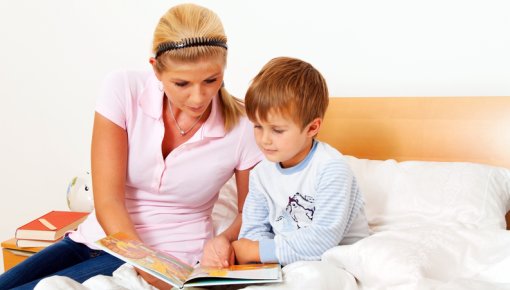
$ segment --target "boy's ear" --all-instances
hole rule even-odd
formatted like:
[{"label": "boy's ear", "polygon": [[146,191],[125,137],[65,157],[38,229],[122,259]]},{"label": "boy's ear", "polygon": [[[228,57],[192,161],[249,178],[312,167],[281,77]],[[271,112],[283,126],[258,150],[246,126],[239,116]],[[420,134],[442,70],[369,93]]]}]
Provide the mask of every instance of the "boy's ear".
[{"label": "boy's ear", "polygon": [[320,118],[316,118],[308,125],[307,134],[308,137],[314,137],[318,134],[322,123],[322,119]]}]

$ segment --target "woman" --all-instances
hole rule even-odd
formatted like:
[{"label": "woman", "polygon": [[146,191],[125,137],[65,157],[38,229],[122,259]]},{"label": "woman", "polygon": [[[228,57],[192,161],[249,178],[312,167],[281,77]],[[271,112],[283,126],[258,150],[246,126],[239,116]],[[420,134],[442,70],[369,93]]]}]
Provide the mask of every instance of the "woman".
[{"label": "woman", "polygon": [[[172,254],[191,264],[201,261],[204,265],[228,266],[232,250],[229,243],[237,238],[241,222],[240,215],[230,227],[217,237],[213,237],[210,215],[220,187],[235,173],[238,191],[239,209],[243,205],[248,189],[249,170],[259,162],[262,157],[254,141],[251,124],[245,116],[242,102],[232,97],[222,85],[227,53],[226,37],[220,19],[211,10],[192,4],[174,6],[161,19],[155,30],[153,46],[154,57],[149,59],[153,71],[145,72],[130,71],[113,73],[107,79],[97,102],[92,141],[92,171],[95,211],[76,231],[71,233],[62,241],[42,251],[0,276],[0,289],[22,286],[31,289],[41,278],[51,275],[67,276],[81,282],[97,274],[109,275],[122,264],[120,260],[98,249],[93,243],[108,234],[122,232],[155,248]],[[169,287],[161,281],[141,271],[142,276],[151,284],[159,288]]]}]

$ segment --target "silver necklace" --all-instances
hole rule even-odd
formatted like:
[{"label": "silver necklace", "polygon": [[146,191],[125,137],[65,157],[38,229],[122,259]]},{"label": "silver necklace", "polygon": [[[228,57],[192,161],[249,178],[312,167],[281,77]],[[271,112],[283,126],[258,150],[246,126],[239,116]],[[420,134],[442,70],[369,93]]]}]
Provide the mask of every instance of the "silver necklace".
[{"label": "silver necklace", "polygon": [[171,104],[170,100],[168,98],[168,102],[171,115],[174,122],[176,126],[179,131],[180,135],[183,136],[187,134],[189,132],[195,127],[202,117],[205,112],[205,109],[202,113],[196,120],[191,127],[186,130],[183,130],[178,123],[174,115]]}]

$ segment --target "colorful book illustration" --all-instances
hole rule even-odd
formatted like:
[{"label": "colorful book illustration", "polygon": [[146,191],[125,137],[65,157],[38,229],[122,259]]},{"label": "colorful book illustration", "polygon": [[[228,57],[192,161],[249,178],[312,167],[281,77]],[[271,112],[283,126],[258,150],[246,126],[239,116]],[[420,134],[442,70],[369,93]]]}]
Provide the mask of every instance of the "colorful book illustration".
[{"label": "colorful book illustration", "polygon": [[140,242],[130,239],[123,233],[117,233],[101,239],[95,242],[105,251],[132,265],[165,281],[175,287],[181,289],[186,287],[237,284],[269,283],[282,282],[282,277],[281,266],[278,264],[258,264],[234,265],[227,268],[217,268],[197,266],[193,267],[173,256],[163,252],[152,249]]},{"label": "colorful book illustration", "polygon": [[67,231],[75,229],[83,220],[85,220],[89,213],[87,212],[59,211],[50,211],[44,215],[31,221],[17,229],[15,235],[16,239],[34,240],[51,241],[55,241],[62,237]]}]

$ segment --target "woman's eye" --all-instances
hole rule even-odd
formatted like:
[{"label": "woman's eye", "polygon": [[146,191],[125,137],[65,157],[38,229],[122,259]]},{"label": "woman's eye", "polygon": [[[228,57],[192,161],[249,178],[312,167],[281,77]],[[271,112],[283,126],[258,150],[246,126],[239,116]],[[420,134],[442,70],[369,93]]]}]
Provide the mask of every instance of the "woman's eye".
[{"label": "woman's eye", "polygon": [[215,78],[213,79],[208,79],[204,81],[209,84],[214,83],[218,80]]},{"label": "woman's eye", "polygon": [[178,82],[174,83],[174,84],[179,87],[183,87],[187,85],[189,83],[187,82]]},{"label": "woman's eye", "polygon": [[254,129],[257,129],[259,130],[263,127],[259,125],[258,125],[254,125]]}]

